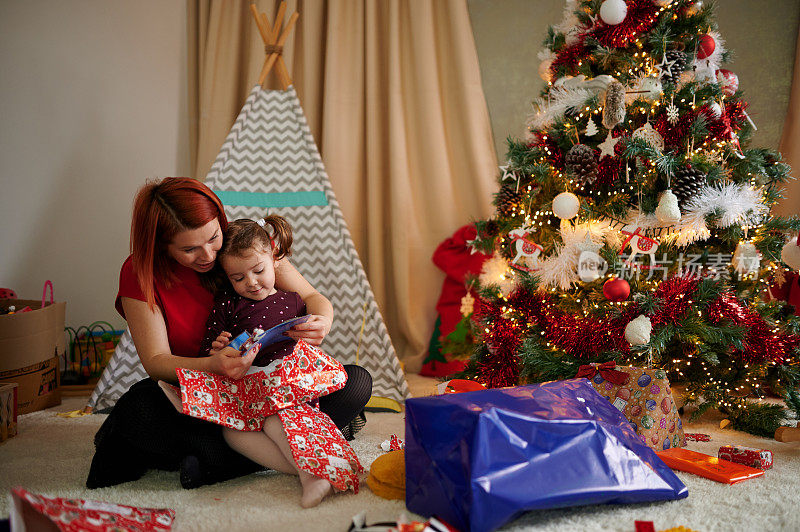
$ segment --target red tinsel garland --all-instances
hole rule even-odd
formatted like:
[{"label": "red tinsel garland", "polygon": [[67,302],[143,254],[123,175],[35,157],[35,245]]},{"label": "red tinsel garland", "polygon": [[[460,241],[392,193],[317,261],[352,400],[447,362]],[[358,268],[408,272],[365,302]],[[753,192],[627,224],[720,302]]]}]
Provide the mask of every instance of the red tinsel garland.
[{"label": "red tinsel garland", "polygon": [[699,281],[695,278],[683,276],[674,276],[659,284],[654,296],[659,303],[650,319],[654,329],[658,326],[670,323],[674,324],[681,320],[687,311],[695,304],[693,297]]},{"label": "red tinsel garland", "polygon": [[715,116],[708,106],[704,105],[695,110],[687,110],[683,112],[675,124],[670,124],[665,114],[661,115],[655,122],[654,128],[662,135],[667,150],[675,149],[684,150],[689,139],[691,124],[695,121],[696,117],[702,114],[706,120],[707,138],[711,140],[718,140],[725,141],[735,139],[735,133],[740,129],[746,120],[744,111],[746,107],[746,103],[737,100],[729,102],[725,106],[720,117]]},{"label": "red tinsel garland", "polygon": [[[584,44],[586,37],[590,36],[606,47],[625,47],[634,42],[641,34],[651,30],[657,21],[661,9],[650,0],[627,0],[627,13],[624,20],[620,24],[610,25],[601,22],[578,36],[578,41],[559,50],[551,65],[550,70],[554,78],[564,75],[576,75],[579,63],[590,55],[591,50]],[[560,72],[561,67],[567,67],[564,73]]]},{"label": "red tinsel garland", "polygon": [[[517,352],[528,324],[536,324],[545,333],[543,338],[568,355],[595,360],[600,354],[610,351],[630,353],[630,346],[623,336],[627,324],[641,312],[638,305],[631,305],[617,317],[581,318],[565,312],[558,308],[555,297],[547,292],[531,292],[520,289],[511,294],[507,302],[482,304],[483,316],[490,324],[483,338],[491,350],[479,367],[479,379],[490,387],[509,386],[518,384],[519,366]],[[741,361],[757,363],[768,361],[783,363],[789,360],[800,342],[800,337],[786,333],[775,333],[757,312],[747,307],[730,293],[724,293],[707,306],[705,311],[711,323],[719,324],[727,320],[747,330],[743,343],[744,349],[736,352]],[[661,283],[654,294],[657,304],[650,318],[655,330],[668,324],[678,324],[687,313],[697,308],[696,293],[699,279],[691,277],[673,277]],[[521,325],[504,316],[501,305],[511,310],[525,322]]]},{"label": "red tinsel garland", "polygon": [[[564,75],[576,75],[579,62],[589,56],[589,50],[583,45],[583,40],[581,37],[580,41],[569,46],[566,46],[559,51],[551,63],[550,70],[554,80]],[[560,70],[562,66],[568,67],[563,73]]]},{"label": "red tinsel garland", "polygon": [[627,13],[623,21],[616,25],[609,25],[602,23],[586,33],[594,38],[602,45],[608,47],[625,47],[634,42],[641,34],[650,30],[657,21],[660,9],[652,0],[627,0]]},{"label": "red tinsel garland", "polygon": [[746,331],[742,350],[736,350],[743,361],[751,363],[758,363],[767,361],[782,363],[788,361],[792,353],[800,342],[800,337],[786,333],[782,333],[771,330],[769,326],[757,312],[744,306],[735,296],[729,293],[724,293],[708,306],[709,321],[715,324],[728,320],[738,326],[743,327]]},{"label": "red tinsel garland", "polygon": [[509,320],[503,317],[501,309],[485,304],[481,304],[481,318],[488,318],[493,325],[483,336],[483,341],[487,346],[489,352],[478,365],[477,372],[479,381],[491,388],[513,386],[519,384],[519,363],[516,354],[521,338],[521,330]]}]

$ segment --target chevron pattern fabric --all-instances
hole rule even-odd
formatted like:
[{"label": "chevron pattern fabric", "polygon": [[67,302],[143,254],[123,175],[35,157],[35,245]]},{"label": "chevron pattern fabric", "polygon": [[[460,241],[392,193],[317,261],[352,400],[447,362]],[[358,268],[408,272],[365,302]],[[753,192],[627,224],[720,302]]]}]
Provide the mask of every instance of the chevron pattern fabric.
[{"label": "chevron pattern fabric", "polygon": [[[251,92],[206,179],[206,184],[214,190],[272,194],[284,192],[324,192],[328,204],[274,208],[268,212],[285,217],[293,227],[294,235],[292,262],[310,283],[332,301],[336,317],[332,330],[326,338],[323,348],[342,363],[358,363],[373,374],[373,395],[402,401],[410,394],[403,373],[340,209],[294,88],[284,91],[268,91],[256,86]],[[244,218],[259,219],[267,213],[262,207],[226,205],[226,215],[231,219]]]},{"label": "chevron pattern fabric", "polygon": [[127,391],[133,384],[148,377],[141,363],[135,348],[130,332],[125,330],[118,343],[114,353],[102,374],[89,400],[88,405],[95,412],[101,412],[114,406],[121,395]]}]

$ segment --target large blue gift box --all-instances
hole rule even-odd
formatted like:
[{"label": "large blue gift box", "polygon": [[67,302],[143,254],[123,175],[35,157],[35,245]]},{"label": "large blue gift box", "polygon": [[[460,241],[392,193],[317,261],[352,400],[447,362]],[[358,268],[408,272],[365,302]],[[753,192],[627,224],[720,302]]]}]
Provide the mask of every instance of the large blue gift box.
[{"label": "large blue gift box", "polygon": [[412,399],[406,400],[406,504],[409,510],[425,516],[436,515],[459,529],[477,531],[494,530],[528,510],[605,503],[636,503],[684,498],[689,494],[687,488],[639,437],[619,410],[603,397],[584,378],[542,384]]}]

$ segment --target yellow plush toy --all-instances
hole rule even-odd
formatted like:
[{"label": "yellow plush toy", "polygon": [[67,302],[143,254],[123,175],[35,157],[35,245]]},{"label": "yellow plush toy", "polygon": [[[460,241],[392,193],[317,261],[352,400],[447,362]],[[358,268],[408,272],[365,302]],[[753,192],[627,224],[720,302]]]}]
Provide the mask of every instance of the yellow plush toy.
[{"label": "yellow plush toy", "polygon": [[405,499],[405,459],[404,450],[395,450],[387,453],[377,458],[371,465],[369,474],[367,478],[367,484],[374,493],[382,498],[391,499]]}]

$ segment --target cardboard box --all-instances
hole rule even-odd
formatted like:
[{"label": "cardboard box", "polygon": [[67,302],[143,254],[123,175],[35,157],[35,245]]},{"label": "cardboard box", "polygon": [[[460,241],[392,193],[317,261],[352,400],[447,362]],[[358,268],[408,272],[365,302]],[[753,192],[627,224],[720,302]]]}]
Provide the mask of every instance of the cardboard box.
[{"label": "cardboard box", "polygon": [[66,343],[64,329],[66,302],[47,303],[43,308],[41,300],[5,299],[1,304],[5,307],[12,305],[19,309],[30,306],[32,311],[0,316],[0,384],[9,383],[17,383],[18,414],[23,414],[60,404],[61,396],[59,388],[59,359],[65,357]]},{"label": "cardboard box", "polygon": [[18,414],[17,401],[17,393],[18,385],[15,383],[0,385],[0,442],[4,441],[9,438],[17,435],[17,418]]},{"label": "cardboard box", "polygon": [[14,383],[18,385],[17,393],[18,413],[25,414],[61,404],[61,391],[59,387],[58,357],[54,357],[48,360],[13,370],[0,371],[0,384]]}]

